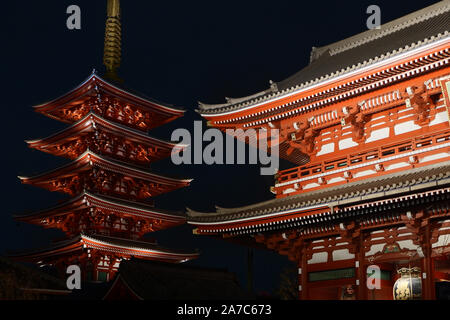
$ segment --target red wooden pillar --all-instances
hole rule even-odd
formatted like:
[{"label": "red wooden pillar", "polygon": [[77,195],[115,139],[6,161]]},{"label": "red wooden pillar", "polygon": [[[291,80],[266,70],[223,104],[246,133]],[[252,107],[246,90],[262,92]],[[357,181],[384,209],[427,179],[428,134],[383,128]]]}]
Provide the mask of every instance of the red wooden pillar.
[{"label": "red wooden pillar", "polygon": [[431,257],[432,249],[431,243],[430,245],[430,282],[431,294],[430,296],[432,300],[436,300],[436,286],[435,277],[436,279],[435,270],[435,263],[434,258]]},{"label": "red wooden pillar", "polygon": [[422,260],[422,268],[423,272],[422,274],[423,296],[423,300],[433,300],[436,298],[435,295],[434,270],[433,261],[431,255],[432,251],[431,242],[431,226],[429,221],[426,226],[424,232],[425,230],[424,240],[422,245],[422,249],[424,256]]},{"label": "red wooden pillar", "polygon": [[361,232],[357,240],[356,252],[355,259],[355,271],[357,290],[357,300],[367,300],[367,279],[364,252],[364,240],[362,232]]},{"label": "red wooden pillar", "polygon": [[307,256],[306,249],[303,249],[301,254],[298,273],[299,271],[299,299],[302,300],[307,300],[308,298],[308,282],[307,261]]}]

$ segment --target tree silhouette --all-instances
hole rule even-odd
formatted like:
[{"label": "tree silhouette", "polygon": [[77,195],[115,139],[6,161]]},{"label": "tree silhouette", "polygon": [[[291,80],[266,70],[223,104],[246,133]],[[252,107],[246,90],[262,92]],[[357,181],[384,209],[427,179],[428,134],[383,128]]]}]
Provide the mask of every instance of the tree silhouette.
[{"label": "tree silhouette", "polygon": [[294,266],[290,266],[285,268],[284,268],[280,275],[280,281],[278,289],[276,293],[281,300],[298,300],[298,277],[297,268]]}]

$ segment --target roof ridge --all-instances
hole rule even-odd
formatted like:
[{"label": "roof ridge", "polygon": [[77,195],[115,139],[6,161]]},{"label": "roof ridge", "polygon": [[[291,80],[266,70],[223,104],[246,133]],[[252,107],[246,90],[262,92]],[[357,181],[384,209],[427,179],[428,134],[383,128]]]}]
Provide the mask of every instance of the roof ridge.
[{"label": "roof ridge", "polygon": [[403,54],[410,51],[444,39],[448,36],[449,31],[445,31],[445,32],[427,37],[421,40],[417,40],[393,50],[389,50],[384,53],[365,60],[334,71],[312,79],[299,83],[269,94],[235,104],[211,105],[206,109],[201,108],[200,112],[205,115],[232,111],[251,106],[258,103],[262,103],[271,99],[274,99],[280,96],[283,98],[295,94],[300,90],[308,90],[320,83],[326,80],[330,81],[338,77],[359,69],[365,67],[370,67],[374,64],[383,62],[384,60],[397,57],[399,54]]},{"label": "roof ridge", "polygon": [[316,48],[315,51],[320,51],[319,56],[325,51],[329,50],[331,56],[348,50],[398,31],[429,19],[446,12],[450,10],[450,0],[444,0],[396,19],[381,25],[379,29],[373,29],[362,32],[345,39],[335,42],[325,46]]},{"label": "roof ridge", "polygon": [[87,148],[85,152],[75,159],[63,165],[53,169],[31,176],[17,176],[21,180],[30,180],[40,178],[46,175],[53,174],[59,170],[73,166],[77,163],[81,161],[87,156],[88,161],[91,162],[92,161],[92,157],[97,158],[102,161],[108,162],[110,164],[125,168],[129,170],[159,178],[165,179],[178,182],[182,181],[185,182],[190,182],[194,179],[179,178],[171,177],[151,171],[150,172],[150,168],[132,164],[115,159],[108,156],[99,154]]},{"label": "roof ridge", "polygon": [[40,210],[29,213],[19,214],[14,214],[13,217],[17,219],[29,218],[41,215],[41,214],[63,208],[72,204],[80,200],[84,201],[86,197],[99,201],[103,201],[107,202],[112,205],[127,207],[138,210],[145,211],[150,211],[159,215],[164,215],[179,218],[186,218],[184,211],[179,210],[177,211],[173,210],[169,210],[155,207],[147,203],[143,202],[132,201],[111,196],[101,194],[97,193],[92,193],[86,190],[85,190],[73,198],[69,198],[50,207],[45,208]]},{"label": "roof ridge", "polygon": [[[173,113],[185,113],[186,109],[179,107],[173,105],[168,103],[162,102],[154,98],[149,97],[144,93],[138,92],[135,90],[106,79],[96,73],[94,68],[94,71],[83,81],[78,85],[72,89],[62,95],[58,97],[43,103],[33,106],[34,109],[37,110],[41,109],[46,106],[56,103],[57,101],[67,97],[74,93],[81,88],[91,82],[95,84],[94,87],[94,91],[98,85],[103,86],[105,85],[120,91],[136,100],[140,100],[145,102],[151,105],[166,109]],[[92,88],[88,89],[92,91]]]},{"label": "roof ridge", "polygon": [[161,214],[184,218],[186,214],[182,211],[169,210],[156,207],[144,202],[131,201],[126,199],[117,198],[117,197],[84,191],[83,194],[85,196],[100,200],[101,201],[106,201],[110,203],[114,203],[115,205],[126,206],[131,206],[135,205],[139,207],[135,209],[153,211],[159,214]]},{"label": "roof ridge", "polygon": [[[443,162],[426,166],[388,174],[376,177],[372,177],[361,181],[355,181],[350,183],[317,190],[310,191],[293,195],[288,197],[276,198],[269,199],[264,201],[243,206],[228,208],[222,208],[222,210],[214,212],[203,212],[191,210],[187,210],[188,219],[188,223],[195,224],[197,218],[216,217],[242,213],[248,210],[265,211],[264,205],[272,205],[275,207],[283,207],[288,203],[292,204],[292,202],[309,201],[308,198],[315,197],[315,199],[324,199],[324,194],[326,195],[330,192],[337,190],[345,194],[346,189],[354,188],[356,186],[367,185],[373,182],[380,181],[386,181],[390,179],[403,178],[413,174],[428,172],[435,170],[438,168],[450,168],[450,161]],[[321,205],[317,203],[311,203],[312,206]],[[323,206],[328,206],[325,202]],[[450,175],[450,169],[447,169],[449,173]]]},{"label": "roof ridge", "polygon": [[[98,120],[106,122],[110,125],[129,132],[144,139],[152,140],[160,143],[165,144],[172,145],[173,148],[180,147],[188,147],[189,145],[185,144],[175,143],[171,141],[158,138],[143,132],[131,127],[126,126],[120,123],[113,121],[102,116],[90,110],[83,118],[58,131],[57,132],[45,137],[31,140],[25,140],[26,143],[35,143],[44,140],[49,139],[53,139],[59,135],[68,132],[74,128],[78,126],[84,122],[90,121],[90,120],[95,122],[95,119],[90,118],[95,118]],[[81,129],[85,129],[84,127]]]},{"label": "roof ridge", "polygon": [[[112,236],[108,235],[92,234],[81,233],[79,237],[83,240],[86,239],[88,240],[100,242],[107,245],[113,245],[119,247],[125,248],[130,248],[136,250],[149,250],[162,253],[169,253],[177,255],[197,255],[200,251],[192,251],[180,249],[170,249],[160,245],[156,243],[152,243],[140,240],[130,239]],[[129,242],[130,244],[129,246],[118,242]],[[114,241],[118,241],[116,244]]]}]

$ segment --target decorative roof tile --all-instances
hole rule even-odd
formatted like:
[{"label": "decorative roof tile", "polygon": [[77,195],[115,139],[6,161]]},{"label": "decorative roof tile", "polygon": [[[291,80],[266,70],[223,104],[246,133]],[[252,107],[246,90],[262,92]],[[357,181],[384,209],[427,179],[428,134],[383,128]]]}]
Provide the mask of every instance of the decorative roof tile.
[{"label": "decorative roof tile", "polygon": [[424,189],[433,186],[450,184],[450,161],[419,168],[412,169],[337,186],[310,192],[306,192],[287,197],[274,199],[246,206],[234,208],[220,208],[215,212],[206,213],[197,211],[187,208],[188,222],[190,224],[196,225],[197,223],[214,225],[215,224],[233,223],[237,220],[245,218],[262,218],[268,215],[283,215],[284,211],[293,210],[308,210],[314,207],[333,207],[345,203],[356,203],[371,198],[375,193],[379,197]]},{"label": "decorative roof tile", "polygon": [[229,100],[227,103],[214,105],[199,104],[198,112],[203,115],[223,113],[241,109],[282,95],[286,95],[305,88],[310,87],[321,82],[379,62],[444,38],[448,37],[450,16],[450,0],[445,0],[382,25],[380,29],[370,30],[332,44],[318,48],[313,47],[310,64],[285,80],[276,83],[277,91],[272,88],[243,98]]}]

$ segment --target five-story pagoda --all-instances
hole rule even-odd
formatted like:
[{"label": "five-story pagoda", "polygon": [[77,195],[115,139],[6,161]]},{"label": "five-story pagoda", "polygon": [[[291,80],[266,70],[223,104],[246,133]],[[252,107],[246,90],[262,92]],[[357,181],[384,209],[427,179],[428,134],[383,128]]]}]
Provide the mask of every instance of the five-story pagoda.
[{"label": "five-story pagoda", "polygon": [[105,38],[104,63],[106,70],[105,79],[99,77],[95,71],[79,86],[58,99],[35,107],[36,111],[51,118],[71,124],[67,128],[46,138],[28,141],[28,145],[32,148],[70,159],[69,163],[54,170],[30,177],[19,177],[23,183],[35,185],[51,191],[57,191],[68,194],[71,198],[51,208],[23,216],[16,216],[17,220],[42,226],[46,228],[58,228],[65,232],[66,239],[55,243],[52,247],[17,255],[16,259],[55,266],[63,274],[68,265],[80,265],[85,280],[109,280],[118,269],[120,262],[131,257],[177,263],[197,258],[198,253],[171,250],[163,248],[142,238],[144,234],[185,223],[187,219],[183,213],[157,209],[147,199],[189,185],[191,180],[171,178],[150,172],[146,167],[153,162],[170,156],[171,152],[180,152],[184,147],[147,136],[147,131],[182,116],[184,111],[169,105],[165,105],[124,90],[117,73],[121,58],[121,29],[119,0],[108,0]]}]

